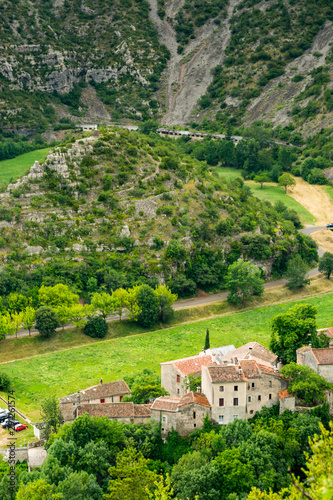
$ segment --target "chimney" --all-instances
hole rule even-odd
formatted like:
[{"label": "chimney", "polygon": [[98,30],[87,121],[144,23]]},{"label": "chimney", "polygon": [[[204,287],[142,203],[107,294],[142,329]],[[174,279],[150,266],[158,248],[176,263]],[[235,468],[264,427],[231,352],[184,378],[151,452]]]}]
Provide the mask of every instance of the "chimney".
[{"label": "chimney", "polygon": [[239,364],[238,358],[236,356],[234,359],[236,365]]},{"label": "chimney", "polygon": [[312,343],[309,343],[309,347],[311,350],[312,347]]},{"label": "chimney", "polygon": [[242,369],[240,366],[238,369],[238,374],[242,375],[240,374],[242,374]]},{"label": "chimney", "polygon": [[100,385],[104,384],[103,383],[103,379],[101,377],[100,381]]},{"label": "chimney", "polygon": [[202,387],[198,386],[196,391],[197,393],[201,393],[201,388]]}]

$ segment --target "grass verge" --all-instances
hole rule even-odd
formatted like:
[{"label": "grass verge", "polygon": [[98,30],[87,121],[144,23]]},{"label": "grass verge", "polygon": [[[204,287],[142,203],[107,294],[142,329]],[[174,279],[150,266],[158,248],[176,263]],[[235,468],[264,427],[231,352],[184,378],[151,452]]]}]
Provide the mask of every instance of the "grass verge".
[{"label": "grass verge", "polygon": [[[28,414],[30,418],[38,420],[41,400],[52,393],[59,397],[98,383],[101,376],[105,381],[115,380],[137,372],[147,367],[159,372],[159,363],[172,359],[193,355],[202,349],[206,328],[210,330],[211,346],[233,344],[237,347],[249,341],[257,341],[266,346],[269,345],[271,319],[275,314],[286,311],[293,305],[301,301],[313,304],[318,308],[317,324],[319,328],[331,325],[331,311],[333,298],[332,281],[320,279],[315,279],[306,292],[321,294],[311,298],[306,298],[306,294],[292,294],[283,287],[268,290],[263,298],[255,300],[247,306],[257,309],[248,310],[232,308],[225,302],[176,312],[176,321],[186,323],[143,333],[138,326],[125,321],[112,323],[107,340],[93,342],[86,338],[90,345],[80,344],[83,335],[74,331],[57,334],[58,342],[68,335],[79,343],[73,348],[2,364],[1,370],[10,376],[14,384],[17,407]],[[1,346],[10,345],[13,352],[20,343],[24,343],[26,339],[4,341]],[[56,339],[51,339],[49,346],[51,351]],[[197,322],[197,314],[207,317]],[[267,305],[274,300],[282,302],[274,305]],[[27,339],[39,343],[39,338]]]},{"label": "grass verge", "polygon": [[33,165],[35,161],[44,162],[49,152],[49,147],[44,149],[36,150],[19,156],[8,160],[4,160],[0,162],[0,182],[4,181],[9,182],[19,176],[21,176]]}]

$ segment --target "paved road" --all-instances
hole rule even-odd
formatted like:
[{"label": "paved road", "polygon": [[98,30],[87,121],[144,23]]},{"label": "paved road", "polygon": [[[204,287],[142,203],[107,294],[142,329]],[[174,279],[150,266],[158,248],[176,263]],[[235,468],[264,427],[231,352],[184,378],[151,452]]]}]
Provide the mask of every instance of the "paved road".
[{"label": "paved road", "polygon": [[[228,292],[223,292],[216,294],[210,295],[203,297],[198,297],[187,299],[177,301],[173,306],[175,310],[180,310],[188,308],[200,306],[217,302],[221,301],[227,298]],[[287,280],[283,279],[273,281],[264,284],[264,288],[268,289],[280,286],[286,284]],[[300,231],[304,234],[309,235],[315,232],[326,228],[325,226],[323,227],[308,226]],[[319,274],[318,266],[308,272],[307,276],[312,277]],[[17,337],[23,337],[28,335],[28,331],[23,329],[18,332]],[[107,318],[108,322],[116,321],[119,319],[118,315],[112,315]],[[318,248],[318,253],[321,258],[324,252],[322,248]],[[31,331],[32,336],[39,333],[35,330]],[[68,329],[72,328],[72,325],[67,325],[64,329]],[[6,338],[13,338],[13,335],[7,335]],[[127,316],[123,315],[124,320]]]}]

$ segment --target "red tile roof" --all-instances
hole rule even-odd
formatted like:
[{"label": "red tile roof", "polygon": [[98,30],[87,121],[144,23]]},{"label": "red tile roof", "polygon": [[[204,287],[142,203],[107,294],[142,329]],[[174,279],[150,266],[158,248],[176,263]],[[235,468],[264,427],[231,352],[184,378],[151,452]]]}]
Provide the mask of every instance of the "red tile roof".
[{"label": "red tile roof", "polygon": [[331,327],[329,328],[327,328],[328,333],[330,337],[333,337],[333,328]]},{"label": "red tile roof", "polygon": [[91,399],[97,399],[115,396],[129,394],[130,390],[128,386],[124,380],[121,380],[113,382],[99,384],[82,390],[70,395],[64,397],[60,399],[60,403],[76,402],[82,402]]},{"label": "red tile roof", "polygon": [[210,407],[211,407],[205,395],[202,393],[191,391],[182,396],[182,397],[178,406],[185,406],[191,404],[196,404],[201,406]]},{"label": "red tile roof", "polygon": [[136,416],[144,416],[148,418],[151,416],[149,407],[145,405],[137,405],[132,402],[123,402],[119,403],[106,403],[102,404],[98,403],[94,404],[82,404],[77,410],[78,416],[88,413],[92,417],[102,417],[104,416],[110,418],[133,418]]},{"label": "red tile roof", "polygon": [[273,367],[265,366],[267,365],[258,364],[259,369],[261,373],[262,373],[280,378],[281,378],[281,376],[279,372],[274,370],[274,368]]},{"label": "red tile roof", "polygon": [[244,374],[247,378],[260,378],[260,373],[257,362],[254,360],[241,360],[239,362]]},{"label": "red tile roof", "polygon": [[178,406],[180,402],[180,398],[171,398],[167,396],[163,396],[156,399],[155,400],[151,407],[151,410],[160,410],[165,411],[176,412],[178,408]]},{"label": "red tile roof", "polygon": [[314,348],[313,347],[312,352],[317,361],[319,365],[333,365],[333,348],[324,348],[322,349],[318,348]]},{"label": "red tile roof", "polygon": [[279,393],[279,398],[281,399],[293,397],[293,396],[289,394],[287,389],[283,389],[285,390],[279,391],[278,395]]},{"label": "red tile roof", "polygon": [[248,380],[243,372],[239,374],[239,366],[231,365],[227,365],[223,366],[212,366],[208,367],[208,370],[212,383],[231,382],[245,382]]},{"label": "red tile roof", "polygon": [[198,355],[164,363],[160,364],[172,364],[177,367],[177,368],[182,374],[182,375],[186,376],[190,374],[201,373],[201,366],[216,365],[216,363],[212,361],[211,355]]}]

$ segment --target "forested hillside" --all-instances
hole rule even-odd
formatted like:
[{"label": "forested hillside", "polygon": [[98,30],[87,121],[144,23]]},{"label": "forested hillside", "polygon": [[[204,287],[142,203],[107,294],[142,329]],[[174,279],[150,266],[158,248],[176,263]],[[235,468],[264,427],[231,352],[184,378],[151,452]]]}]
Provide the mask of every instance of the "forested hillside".
[{"label": "forested hillside", "polygon": [[[231,181],[221,178],[213,168],[219,162],[237,161],[239,168],[251,169],[251,156],[253,161],[265,152],[265,145],[254,140],[244,141],[235,148],[232,141],[216,141],[209,139],[194,143],[161,138],[155,134],[148,135],[117,129],[101,129],[99,137],[94,134],[58,147],[47,158],[43,165],[36,164],[25,177],[13,184],[1,195],[0,224],[0,240],[3,268],[0,274],[0,294],[4,295],[17,290],[26,292],[42,284],[66,283],[84,294],[103,287],[109,291],[119,287],[129,287],[139,283],[155,284],[164,279],[179,296],[191,295],[198,289],[211,290],[223,288],[228,266],[241,257],[252,260],[261,267],[264,276],[279,275],[284,272],[292,252],[299,252],[308,265],[317,259],[315,245],[311,239],[297,232],[301,225],[297,213],[280,204],[275,208],[268,202],[262,202],[253,196],[241,178]],[[277,173],[283,171],[284,147],[275,147]],[[92,290],[89,278],[95,278]]]}]

